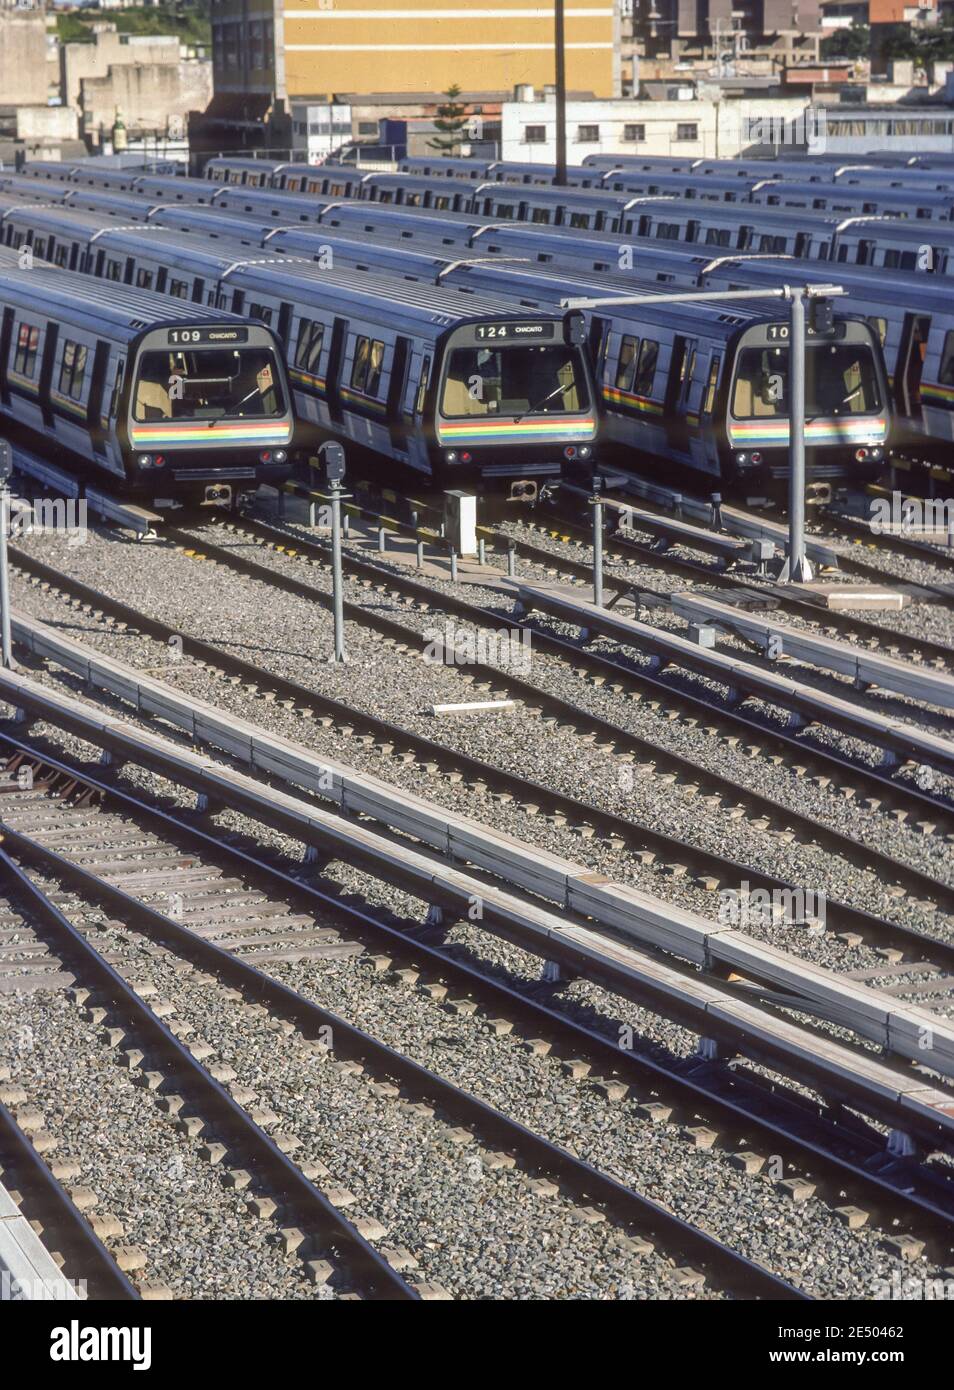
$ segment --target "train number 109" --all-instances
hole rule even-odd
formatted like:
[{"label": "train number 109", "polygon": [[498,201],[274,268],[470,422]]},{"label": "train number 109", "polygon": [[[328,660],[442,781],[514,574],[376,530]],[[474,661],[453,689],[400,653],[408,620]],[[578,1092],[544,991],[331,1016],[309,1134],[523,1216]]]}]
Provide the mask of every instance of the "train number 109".
[{"label": "train number 109", "polygon": [[182,344],[187,343],[195,343],[200,342],[202,338],[202,334],[201,330],[170,330],[169,335],[169,342]]}]

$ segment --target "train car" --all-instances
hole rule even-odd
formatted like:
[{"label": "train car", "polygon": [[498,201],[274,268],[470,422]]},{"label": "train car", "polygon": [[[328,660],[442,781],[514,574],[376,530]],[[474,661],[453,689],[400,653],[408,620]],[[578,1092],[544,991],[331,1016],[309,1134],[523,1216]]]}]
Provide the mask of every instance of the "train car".
[{"label": "train car", "polygon": [[330,196],[287,193],[269,189],[258,189],[226,185],[219,188],[211,203],[214,208],[269,219],[274,223],[307,223],[318,222],[325,207],[334,201]]},{"label": "train car", "polygon": [[391,469],[404,470],[444,487],[469,484],[527,501],[575,461],[593,461],[597,444],[596,398],[582,336],[582,319],[555,309],[527,310],[502,297],[476,296],[370,275],[288,264],[280,269],[240,264],[228,277],[229,285],[273,323],[286,347],[298,419],[311,428],[313,438],[332,437],[347,443],[350,451]]},{"label": "train car", "polygon": [[205,167],[205,178],[210,181],[219,183],[252,188],[265,188],[271,186],[271,180],[274,173],[286,166],[284,161],[226,156],[218,156],[209,160]]},{"label": "train car", "polygon": [[[877,276],[858,266],[838,266],[829,277],[848,292],[838,303],[847,311],[865,318],[878,337],[885,361],[893,414],[891,450],[893,458],[925,464],[950,464],[954,435],[954,288],[910,274],[883,272]],[[817,271],[804,264],[785,259],[735,257],[718,259],[699,269],[698,284],[706,289],[748,289],[787,282],[803,286],[818,280]]]},{"label": "train car", "polygon": [[81,274],[35,266],[29,273],[0,264],[0,412],[7,426],[70,472],[109,483],[111,489],[161,505],[180,500],[223,504],[264,482],[278,482],[288,475],[294,422],[281,351],[272,330],[223,312],[203,310],[156,294],[95,281]]},{"label": "train car", "polygon": [[416,240],[453,246],[466,245],[470,237],[481,228],[492,223],[490,219],[463,213],[437,212],[432,209],[411,209],[356,201],[329,204],[321,214],[319,225],[412,241]]},{"label": "train car", "polygon": [[697,157],[650,156],[635,154],[592,154],[584,157],[580,167],[597,169],[605,171],[617,168],[623,168],[647,172],[657,171],[678,174],[691,173],[702,161]]},{"label": "train car", "polygon": [[950,194],[922,189],[888,189],[878,186],[792,182],[770,178],[753,185],[749,195],[749,202],[768,206],[821,211],[843,216],[860,215],[890,216],[928,221],[949,221],[951,217],[952,199]]},{"label": "train car", "polygon": [[367,175],[351,195],[364,201],[416,208],[432,208],[439,211],[464,212],[470,210],[474,188],[462,181],[397,173],[373,173]]},{"label": "train car", "polygon": [[36,181],[70,182],[81,166],[58,161],[50,161],[34,160],[25,164],[21,172],[23,176]]},{"label": "train car", "polygon": [[[441,283],[509,296],[522,307],[541,307],[579,300],[641,295],[641,302],[599,305],[586,310],[589,344],[604,411],[603,453],[622,462],[638,457],[646,471],[668,477],[674,467],[710,477],[725,486],[779,486],[789,474],[788,313],[780,300],[690,304],[659,302],[659,287],[614,279],[475,263],[454,268]],[[830,328],[809,329],[807,345],[805,424],[809,479],[861,481],[875,477],[885,463],[891,404],[878,335],[864,317],[841,312],[836,300]]]},{"label": "train car", "polygon": [[656,197],[684,197],[688,199],[726,203],[744,202],[749,200],[752,188],[765,176],[724,177],[713,174],[703,178],[692,177],[689,181],[682,175],[659,172],[649,173],[624,170],[607,172],[603,177],[602,188],[614,192]]},{"label": "train car", "polygon": [[[484,181],[539,186],[553,186],[556,173],[555,165],[529,162],[507,161],[497,161],[490,164]],[[602,180],[602,171],[586,165],[568,165],[566,171],[566,184],[570,187],[599,187]]]},{"label": "train car", "polygon": [[405,157],[398,161],[398,171],[426,177],[450,178],[459,179],[466,182],[485,182],[490,175],[490,171],[495,165],[494,161],[471,158],[437,157]]}]

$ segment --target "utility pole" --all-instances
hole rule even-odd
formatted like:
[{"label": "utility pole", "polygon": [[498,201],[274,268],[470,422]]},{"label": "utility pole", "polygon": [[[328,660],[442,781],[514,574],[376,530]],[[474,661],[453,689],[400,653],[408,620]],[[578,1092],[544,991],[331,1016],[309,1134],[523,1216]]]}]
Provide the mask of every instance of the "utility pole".
[{"label": "utility pole", "polygon": [[561,187],[566,186],[567,179],[566,124],[566,94],[564,0],[554,0],[555,34],[555,110],[556,132],[556,162],[554,184]]},{"label": "utility pole", "polygon": [[8,480],[13,470],[12,448],[7,440],[0,440],[0,663],[5,670],[13,668],[8,557],[7,541],[10,519],[10,495]]},{"label": "utility pole", "polygon": [[332,517],[332,557],[334,648],[333,662],[338,664],[347,662],[344,639],[343,592],[343,579],[341,545],[341,515],[342,485],[345,474],[345,456],[343,446],[333,442],[327,442],[320,447],[319,452],[323,460],[326,480],[330,490]]},{"label": "utility pole", "polygon": [[793,583],[808,582],[814,577],[805,549],[805,475],[806,469],[804,429],[805,383],[805,316],[804,289],[792,286],[789,290],[790,300],[789,366],[790,419],[789,460],[789,535],[786,561],[779,580]]}]

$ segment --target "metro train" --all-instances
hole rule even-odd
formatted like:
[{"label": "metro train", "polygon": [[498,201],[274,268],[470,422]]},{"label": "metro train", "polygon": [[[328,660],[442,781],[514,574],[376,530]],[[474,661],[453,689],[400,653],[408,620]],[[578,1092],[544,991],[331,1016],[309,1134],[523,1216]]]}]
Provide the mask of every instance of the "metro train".
[{"label": "metro train", "polygon": [[25,439],[53,452],[59,466],[92,479],[107,480],[119,492],[160,505],[181,500],[225,504],[262,483],[282,481],[289,473],[294,424],[283,358],[274,333],[263,323],[250,323],[234,315],[180,304],[164,296],[119,286],[93,283],[88,276],[36,264],[27,271],[17,259],[17,264],[0,263],[0,416]]},{"label": "metro train", "polygon": [[[651,285],[608,275],[593,279],[584,269],[545,270],[503,259],[409,256],[405,269],[419,277],[419,284],[325,271],[291,258],[278,267],[274,258],[230,259],[225,244],[182,233],[141,238],[135,229],[100,230],[91,246],[90,272],[152,282],[162,267],[197,298],[276,324],[288,350],[299,418],[434,477],[456,463],[484,481],[516,473],[520,497],[534,477],[523,458],[479,453],[473,422],[461,425],[472,448],[441,460],[396,435],[392,425],[374,430],[382,397],[392,416],[397,410],[396,388],[408,414],[408,387],[386,384],[399,343],[381,321],[398,306],[410,325],[415,308],[437,296],[445,315],[455,303],[458,317],[482,306],[480,296],[490,295],[513,316],[531,312],[555,315],[564,298],[602,298],[611,293],[643,294],[645,303],[594,308],[589,314],[588,342],[605,416],[604,438],[611,457],[643,456],[656,467],[661,459],[723,481],[769,484],[787,474],[788,417],[764,385],[765,377],[786,380],[785,313],[770,301],[739,312],[736,305],[671,305],[657,302]],[[839,314],[812,344],[809,406],[812,477],[836,479],[873,476],[884,463],[888,428],[888,393],[879,346],[866,320]],[[328,408],[328,387],[306,379],[336,371],[319,360],[308,370],[300,320],[321,323],[321,343],[330,342],[329,298],[350,304],[350,322],[341,330],[336,419]],[[355,332],[377,346],[381,381],[374,404],[356,397],[347,385]],[[592,458],[592,433],[568,433],[565,410],[557,426],[550,420],[538,426],[560,445],[567,465]],[[389,265],[402,248],[368,240],[361,249],[374,273]],[[511,446],[521,437],[494,413],[495,437]],[[418,327],[403,352],[417,362],[426,354]],[[554,458],[539,454],[533,458],[544,477],[553,472]],[[288,233],[300,248],[310,235],[320,244],[321,231]],[[71,215],[52,208],[42,220],[58,217],[68,231]],[[437,414],[434,427],[438,441],[464,436],[448,435]],[[474,375],[482,381],[480,354],[473,358]],[[846,388],[831,399],[830,379]],[[562,380],[556,375],[551,389],[559,394]],[[273,232],[269,245],[286,234]]]}]

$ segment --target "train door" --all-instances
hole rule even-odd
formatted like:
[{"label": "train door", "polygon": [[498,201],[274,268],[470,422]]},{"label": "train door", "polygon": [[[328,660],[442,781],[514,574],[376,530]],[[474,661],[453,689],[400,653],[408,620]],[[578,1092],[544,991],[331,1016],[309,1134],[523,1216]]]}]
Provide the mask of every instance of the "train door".
[{"label": "train door", "polygon": [[688,452],[689,443],[687,414],[689,393],[693,378],[696,356],[696,340],[677,335],[674,339],[664,402],[664,424],[668,444],[673,452],[684,453]]},{"label": "train door", "polygon": [[411,349],[411,342],[407,337],[399,336],[395,339],[387,397],[387,416],[391,446],[396,453],[406,454],[405,433],[402,416],[402,407]]},{"label": "train door", "polygon": [[919,418],[921,413],[921,385],[932,316],[906,313],[902,331],[898,370],[895,377],[895,393],[896,407],[901,414],[913,418]]},{"label": "train door", "polygon": [[13,307],[4,307],[2,318],[0,322],[0,400],[7,407],[10,403],[10,397],[8,375],[8,367],[12,344],[13,325],[15,317]]},{"label": "train door", "polygon": [[52,432],[54,426],[54,418],[50,393],[59,332],[58,324],[48,320],[41,363],[39,383],[39,403],[42,413],[44,426]]},{"label": "train door", "polygon": [[101,408],[110,354],[110,345],[102,340],[97,340],[94,352],[91,380],[86,413],[86,421],[94,451],[97,457],[106,458],[106,432],[103,426]]},{"label": "train door", "polygon": [[336,423],[341,423],[343,419],[340,394],[341,378],[347,330],[347,321],[339,317],[335,317],[333,324],[326,375],[326,398],[331,419]]},{"label": "train door", "polygon": [[597,390],[601,389],[607,351],[609,344],[611,321],[597,316],[591,317],[588,339],[588,348],[593,371],[594,380],[597,385]]}]

